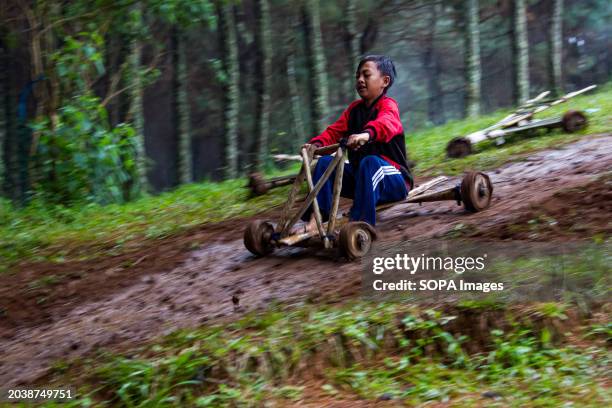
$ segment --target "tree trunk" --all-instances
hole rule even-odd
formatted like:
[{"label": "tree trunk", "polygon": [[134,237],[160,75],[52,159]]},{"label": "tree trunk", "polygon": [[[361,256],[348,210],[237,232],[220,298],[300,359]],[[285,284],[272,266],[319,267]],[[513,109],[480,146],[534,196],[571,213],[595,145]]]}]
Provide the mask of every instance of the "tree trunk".
[{"label": "tree trunk", "polygon": [[466,51],[467,83],[466,103],[467,117],[473,117],[479,115],[480,111],[481,70],[480,53],[480,49],[479,12],[479,7],[478,0],[467,0],[466,17],[467,23],[466,32]]},{"label": "tree trunk", "polygon": [[218,5],[218,10],[220,33],[221,48],[223,57],[223,69],[225,73],[226,81],[224,85],[224,129],[225,149],[224,156],[226,178],[236,178],[238,175],[238,123],[239,101],[239,61],[233,5],[224,3]]},{"label": "tree trunk", "polygon": [[[140,71],[142,54],[142,43],[139,37],[140,33],[136,32],[130,43],[130,61],[132,86],[130,97],[130,115],[135,132],[134,141],[136,149],[135,156],[135,169],[132,182],[130,196],[137,195],[148,190],[144,133],[144,122],[143,99],[144,88]],[[133,5],[133,11],[139,15],[139,24],[142,24],[142,4],[138,2]]]},{"label": "tree trunk", "polygon": [[9,174],[8,169],[8,164],[9,158],[6,154],[6,147],[10,145],[8,137],[8,122],[10,98],[9,98],[8,63],[8,51],[5,46],[4,41],[4,30],[0,29],[0,94],[1,98],[0,113],[0,194],[4,195],[4,188],[10,183],[7,183]]},{"label": "tree trunk", "polygon": [[[16,101],[12,78],[11,60],[8,47],[6,43],[6,31],[0,28],[0,159],[2,175],[1,174],[0,192],[5,196],[16,202],[18,198],[17,193],[17,181],[15,177],[16,173],[16,160],[17,156],[15,135],[16,127]],[[4,8],[0,8],[0,19],[5,19],[6,17]]]},{"label": "tree trunk", "polygon": [[435,47],[436,26],[437,22],[439,5],[435,4],[430,4],[430,13],[429,30],[424,38],[425,44],[425,51],[423,55],[423,65],[427,79],[428,97],[428,121],[436,125],[444,122],[443,111],[443,99],[439,80],[441,68],[439,61],[439,57]]},{"label": "tree trunk", "polygon": [[360,52],[363,56],[374,46],[378,37],[379,29],[379,19],[370,15],[368,19],[367,23],[362,33],[359,41],[360,45]]},{"label": "tree trunk", "polygon": [[[105,97],[109,96],[121,86],[121,72],[122,66],[121,62],[126,60],[129,56],[130,47],[121,37],[115,33],[108,33],[105,37],[109,39],[105,42],[105,65],[107,73],[107,80]],[[129,110],[129,95],[122,93],[109,101],[106,106],[110,121],[111,126],[114,127],[118,124],[124,122],[126,114]]]},{"label": "tree trunk", "polygon": [[306,142],[306,136],[304,128],[301,110],[301,103],[299,95],[295,71],[295,57],[292,53],[287,56],[287,71],[288,85],[291,103],[294,132],[294,151],[298,152],[301,145]]},{"label": "tree trunk", "polygon": [[300,148],[306,141],[306,133],[304,130],[304,121],[302,114],[300,95],[298,87],[297,75],[295,71],[295,57],[297,46],[296,30],[299,25],[297,15],[294,14],[291,18],[291,24],[286,33],[285,51],[287,55],[287,87],[289,91],[289,99],[291,102],[291,115],[293,119],[293,129],[292,142],[291,146],[294,152],[298,153]]},{"label": "tree trunk", "polygon": [[563,0],[554,0],[552,14],[551,18],[550,35],[549,60],[550,80],[550,87],[554,93],[558,96],[563,94],[562,69],[562,55],[563,37],[562,32]]},{"label": "tree trunk", "polygon": [[[11,63],[11,57],[9,49],[5,41],[4,33],[0,31],[0,173],[0,194],[10,199],[16,203],[23,203],[25,198],[24,184],[22,174],[27,171],[27,164],[28,150],[26,145],[20,150],[18,145],[17,108],[17,98],[14,86],[14,67]],[[24,167],[19,165],[25,161]]]},{"label": "tree trunk", "polygon": [[325,56],[322,41],[322,37],[320,23],[319,0],[307,0],[303,12],[303,19],[307,42],[306,46],[308,62],[311,97],[310,102],[311,107],[310,110],[313,133],[318,134],[325,128],[326,124],[325,118],[328,112],[328,92],[326,66]]},{"label": "tree trunk", "polygon": [[528,50],[529,46],[527,32],[526,5],[526,0],[514,0],[513,42],[514,47],[514,92],[515,102],[518,106],[529,99],[530,90],[529,75],[529,59]]},{"label": "tree trunk", "polygon": [[58,137],[55,133],[58,123],[59,96],[60,90],[59,81],[51,59],[52,53],[58,49],[54,31],[50,29],[51,22],[56,20],[61,12],[61,7],[57,4],[46,2],[32,2],[31,6],[25,2],[23,8],[23,12],[28,22],[30,67],[31,80],[21,96],[25,105],[30,91],[33,93],[36,107],[35,120],[49,119],[49,139],[47,143],[49,150],[50,170],[48,174],[40,174],[36,154],[38,146],[39,132],[31,130],[26,124],[27,116],[24,111],[20,118],[16,127],[15,147],[17,155],[16,159],[18,200],[23,204],[27,203],[29,190],[36,189],[38,180],[45,176],[53,196],[62,199],[60,185],[56,170],[59,163],[56,146]]},{"label": "tree trunk", "polygon": [[345,90],[347,101],[352,101],[355,97],[355,73],[359,57],[360,38],[357,34],[356,8],[356,0],[347,0],[345,12],[345,25],[346,29],[345,36],[345,49],[348,56],[348,62],[347,77],[345,85]]},{"label": "tree trunk", "polygon": [[184,184],[192,182],[192,156],[190,116],[190,109],[188,97],[188,75],[186,57],[185,40],[185,36],[180,27],[174,26],[172,34],[174,75],[173,82],[173,96],[174,100],[173,107],[175,115],[175,120],[177,136],[177,153],[178,175],[179,183]]},{"label": "tree trunk", "polygon": [[257,47],[258,57],[256,77],[256,93],[257,97],[256,114],[256,166],[258,170],[262,170],[268,154],[270,109],[271,58],[272,60],[271,40],[269,7],[268,0],[257,0],[256,5],[257,27]]}]

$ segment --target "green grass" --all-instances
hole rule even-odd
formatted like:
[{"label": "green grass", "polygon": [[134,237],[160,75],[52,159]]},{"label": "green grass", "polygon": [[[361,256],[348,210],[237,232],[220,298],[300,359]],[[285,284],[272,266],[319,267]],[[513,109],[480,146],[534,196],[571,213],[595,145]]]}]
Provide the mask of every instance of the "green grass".
[{"label": "green grass", "polygon": [[[202,224],[255,214],[285,201],[287,188],[281,188],[255,199],[249,199],[245,178],[218,183],[208,182],[184,186],[175,191],[147,197],[122,205],[91,205],[68,208],[60,206],[50,207],[35,202],[26,209],[16,209],[5,200],[0,202],[0,273],[7,270],[20,260],[34,260],[56,262],[82,258],[92,258],[120,252],[147,239],[162,238]],[[445,160],[445,148],[447,141],[458,135],[463,135],[488,126],[507,114],[506,110],[474,119],[453,122],[437,127],[408,134],[407,143],[411,158],[417,162],[416,174],[457,174],[468,168],[485,169],[495,167],[511,159],[534,150],[552,147],[574,140],[585,134],[608,132],[612,127],[612,86],[606,86],[596,93],[581,96],[546,112],[546,115],[556,115],[568,109],[583,109],[598,108],[597,112],[589,114],[590,126],[578,134],[568,135],[558,131],[532,138],[511,138],[501,149],[486,142],[478,147],[480,153],[463,159]],[[269,173],[276,175],[296,172],[296,165],[289,169]]]},{"label": "green grass", "polygon": [[[19,260],[35,260],[60,262],[77,257],[84,259],[129,249],[130,245],[149,239],[159,239],[201,224],[220,221],[234,217],[251,215],[282,203],[286,199],[279,193],[249,199],[245,178],[218,183],[202,183],[183,186],[172,192],[147,197],[122,205],[92,205],[70,208],[60,206],[50,207],[35,203],[24,209],[15,209],[4,200],[0,208],[0,272]],[[89,248],[85,251],[79,251],[79,247],[93,244],[95,248]],[[100,254],[96,253],[96,249],[106,251]]]},{"label": "green grass", "polygon": [[[481,330],[488,330],[487,347],[474,354],[467,354],[466,346],[471,340],[451,325],[459,311],[444,313],[432,309],[424,310],[405,303],[380,303],[356,302],[341,306],[306,306],[295,309],[272,309],[262,314],[251,314],[234,323],[177,332],[160,341],[125,354],[105,354],[93,360],[56,364],[56,373],[52,381],[75,384],[78,379],[81,398],[73,406],[95,402],[101,405],[135,407],[162,406],[263,406],[265,402],[279,406],[301,399],[308,382],[300,381],[317,370],[324,378],[324,384],[315,385],[332,399],[353,396],[373,402],[382,397],[410,405],[450,401],[453,406],[561,406],[569,401],[579,406],[609,406],[611,394],[602,383],[612,355],[601,341],[591,341],[578,347],[552,343],[550,330],[557,326],[532,325],[521,310],[498,309],[503,317]],[[553,309],[566,311],[565,305],[557,305]],[[541,309],[551,310],[554,305],[546,304]],[[561,317],[549,316],[552,321]],[[592,329],[584,339],[597,329]]]},{"label": "green grass", "polygon": [[497,167],[514,157],[523,154],[542,149],[556,147],[575,140],[583,135],[610,132],[612,128],[612,86],[608,84],[586,94],[581,95],[566,102],[536,115],[536,119],[560,116],[567,110],[582,110],[597,109],[596,112],[586,113],[589,120],[589,126],[581,131],[574,134],[568,134],[559,129],[550,132],[540,131],[533,137],[517,135],[507,137],[505,144],[499,147],[488,141],[476,145],[476,154],[460,159],[446,159],[446,144],[455,137],[463,136],[490,126],[509,114],[512,110],[504,110],[476,118],[449,122],[443,125],[413,132],[407,134],[407,146],[410,158],[416,162],[415,174],[458,174],[467,169],[475,169],[484,170]]}]

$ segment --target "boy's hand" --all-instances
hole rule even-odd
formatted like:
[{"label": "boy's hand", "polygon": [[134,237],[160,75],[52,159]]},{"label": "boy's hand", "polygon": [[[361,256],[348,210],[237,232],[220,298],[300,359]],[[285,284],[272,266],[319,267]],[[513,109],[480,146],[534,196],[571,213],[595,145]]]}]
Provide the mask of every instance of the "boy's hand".
[{"label": "boy's hand", "polygon": [[363,133],[355,134],[350,135],[347,141],[347,146],[352,149],[357,149],[368,142],[370,138],[370,134],[366,132]]},{"label": "boy's hand", "polygon": [[302,149],[306,149],[306,150],[310,155],[320,147],[314,144],[307,143],[302,146]]}]

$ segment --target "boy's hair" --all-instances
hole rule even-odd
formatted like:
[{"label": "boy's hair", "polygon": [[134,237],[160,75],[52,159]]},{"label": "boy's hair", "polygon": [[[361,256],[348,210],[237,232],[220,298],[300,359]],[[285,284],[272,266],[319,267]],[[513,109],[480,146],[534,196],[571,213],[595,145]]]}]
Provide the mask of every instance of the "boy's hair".
[{"label": "boy's hair", "polygon": [[393,84],[397,75],[395,67],[393,61],[389,57],[382,55],[369,55],[362,58],[359,63],[357,69],[358,73],[363,64],[369,61],[374,62],[376,65],[378,70],[384,75],[389,76],[390,80],[389,85],[385,88],[383,92],[386,93]]}]

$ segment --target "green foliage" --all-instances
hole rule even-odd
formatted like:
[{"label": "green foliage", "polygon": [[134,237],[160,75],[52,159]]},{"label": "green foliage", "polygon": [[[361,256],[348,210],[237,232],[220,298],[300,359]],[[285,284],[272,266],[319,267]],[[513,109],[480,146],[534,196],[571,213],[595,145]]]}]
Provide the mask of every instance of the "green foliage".
[{"label": "green foliage", "polygon": [[589,331],[586,336],[589,337],[603,337],[608,344],[612,344],[612,321],[604,324],[595,324],[591,326]]},{"label": "green foliage", "polygon": [[218,58],[209,58],[209,62],[215,74],[215,79],[219,84],[224,85],[228,85],[229,79],[222,60]]},{"label": "green foliage", "polygon": [[126,124],[121,124],[113,128],[109,126],[106,109],[100,105],[100,99],[91,95],[80,95],[75,97],[60,108],[54,124],[46,118],[31,125],[39,135],[38,149],[35,158],[37,165],[37,178],[34,186],[35,192],[42,201],[72,205],[81,202],[95,202],[102,203],[121,202],[132,195],[126,190],[134,169],[135,146],[133,141],[134,131],[132,127]]},{"label": "green foliage", "polygon": [[[302,307],[298,309],[273,309],[262,314],[251,314],[235,323],[176,332],[161,341],[131,353],[130,359],[120,355],[108,355],[101,361],[89,361],[82,366],[85,376],[103,387],[87,397],[99,402],[116,406],[258,406],[276,401],[296,400],[303,395],[306,384],[292,380],[301,377],[298,373],[324,366],[325,382],[320,389],[331,397],[341,398],[348,393],[372,402],[382,396],[409,405],[420,405],[428,401],[453,402],[468,401],[467,406],[477,405],[482,393],[490,390],[507,405],[522,406],[538,400],[538,405],[559,406],[560,402],[572,401],[578,405],[602,406],[608,397],[598,382],[610,361],[610,352],[598,347],[566,348],[553,345],[546,328],[539,330],[515,324],[507,331],[492,329],[488,346],[474,354],[467,354],[463,345],[469,338],[448,332],[447,325],[455,318],[434,310],[422,310],[407,304],[378,304],[359,302],[338,307]],[[91,365],[99,367],[91,372]]]},{"label": "green foliage", "polygon": [[[609,298],[609,289],[611,284],[610,263],[612,256],[610,240],[604,242],[585,245],[578,247],[573,250],[566,249],[567,253],[545,256],[536,252],[509,260],[502,259],[492,265],[491,273],[497,276],[508,278],[504,290],[519,288],[526,293],[537,293],[537,289],[549,285],[560,293],[564,300],[568,302],[579,304],[587,311],[589,305]],[[537,312],[542,316],[553,317],[561,319],[565,318],[564,310],[555,303],[543,303]]]},{"label": "green foliage", "polygon": [[177,24],[184,28],[188,28],[197,24],[205,24],[212,28],[216,28],[216,16],[214,10],[214,2],[207,0],[149,0],[144,3],[146,3],[148,11],[154,15],[159,17],[165,20],[171,24]]},{"label": "green foliage", "polygon": [[119,61],[120,71],[108,73],[113,81],[122,77],[122,83],[112,85],[104,103],[94,93],[95,86],[106,73],[105,61],[108,57],[107,38],[119,36],[128,43],[133,40],[148,41],[158,48],[160,44],[152,41],[150,27],[143,23],[143,13],[185,28],[200,23],[215,27],[215,15],[212,2],[205,0],[144,1],[136,3],[126,0],[112,2],[101,0],[95,3],[97,10],[93,11],[91,2],[76,1],[66,6],[62,13],[56,13],[56,4],[44,2],[35,6],[32,13],[44,14],[49,21],[43,32],[47,31],[60,38],[59,47],[39,50],[48,66],[42,67],[47,74],[45,86],[51,90],[52,96],[45,104],[45,116],[39,117],[30,125],[34,131],[35,156],[31,165],[34,193],[38,199],[54,204],[74,205],[82,202],[115,203],[135,198],[140,192],[139,174],[136,167],[137,151],[135,130],[128,124],[110,126],[104,104],[121,92],[115,88],[126,90],[137,77],[143,86],[151,85],[160,74],[155,67],[141,67],[136,71],[128,68],[128,61]]},{"label": "green foliage", "polygon": [[544,303],[538,306],[538,312],[544,316],[561,319],[564,320],[568,317],[564,313],[566,308],[565,305],[554,303],[548,302],[550,303]]},{"label": "green foliage", "polygon": [[36,150],[33,167],[35,171],[33,183],[34,193],[43,201],[70,205],[86,202],[96,202],[100,203],[121,202],[134,196],[135,191],[131,191],[131,182],[135,167],[136,147],[134,143],[134,129],[125,123],[114,127],[110,126],[106,109],[91,89],[94,81],[105,73],[102,54],[104,43],[102,36],[96,31],[87,32],[83,31],[76,36],[66,36],[63,46],[51,55],[60,88],[56,91],[61,94],[60,106],[54,115],[41,117],[30,125],[37,137]]},{"label": "green foliage", "polygon": [[94,80],[105,73],[102,51],[104,46],[104,41],[101,35],[95,31],[90,32],[81,32],[77,38],[70,36],[64,37],[65,45],[51,55],[51,59],[54,64],[57,75],[60,79],[62,88],[61,93],[68,96],[77,93],[87,92],[90,89],[92,80]]}]

